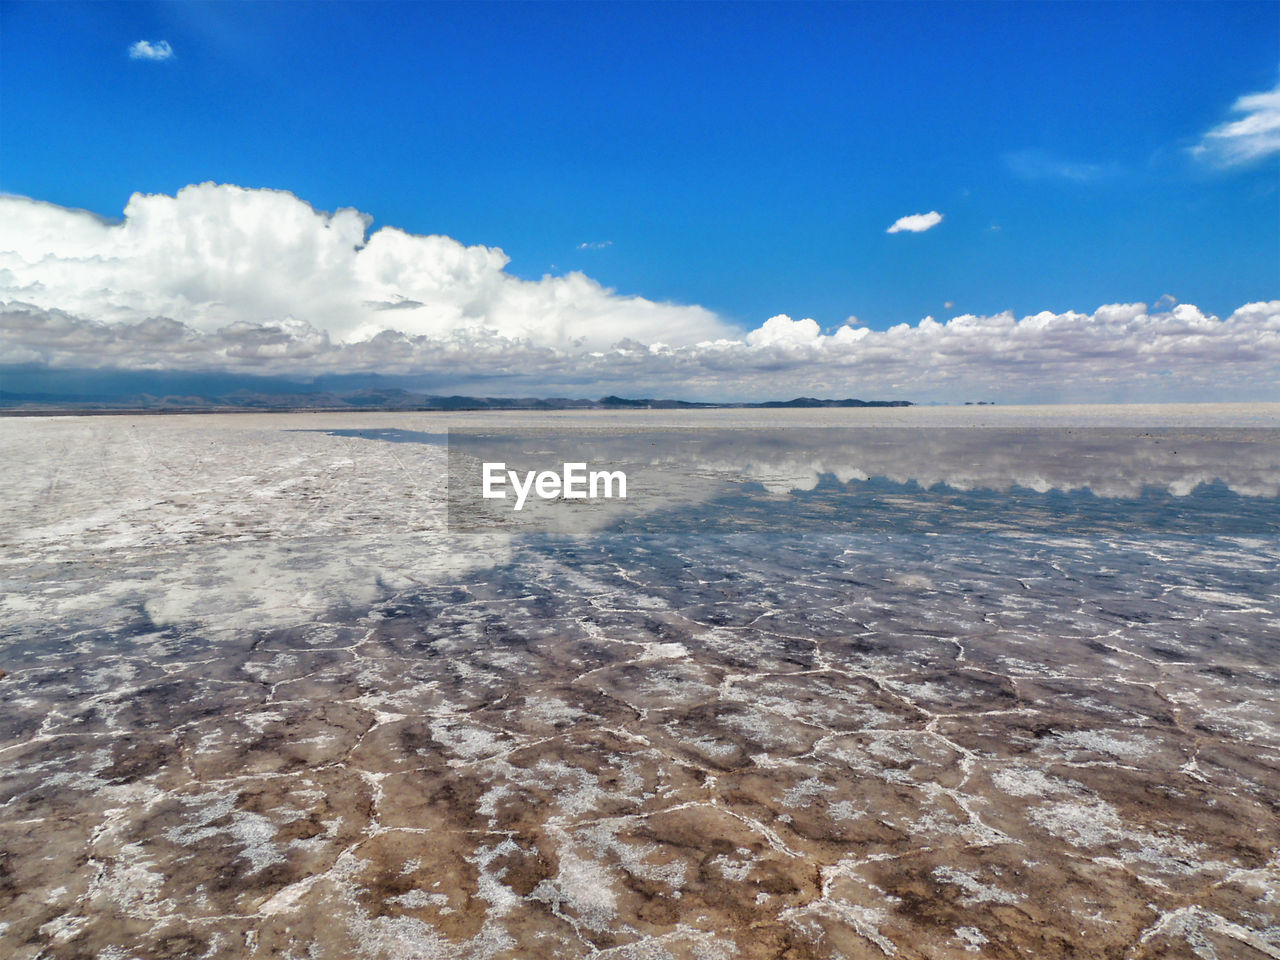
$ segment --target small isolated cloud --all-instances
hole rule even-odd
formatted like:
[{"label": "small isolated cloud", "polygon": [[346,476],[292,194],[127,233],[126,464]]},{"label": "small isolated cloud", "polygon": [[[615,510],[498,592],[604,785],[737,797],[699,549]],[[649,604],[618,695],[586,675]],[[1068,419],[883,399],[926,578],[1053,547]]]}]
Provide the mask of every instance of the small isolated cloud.
[{"label": "small isolated cloud", "polygon": [[129,57],[134,60],[163,61],[171,59],[174,55],[173,49],[169,42],[164,40],[154,41],[140,40],[129,46]]},{"label": "small isolated cloud", "polygon": [[1061,159],[1037,148],[1006,153],[1003,158],[1007,167],[1016,177],[1026,180],[1063,180],[1081,183],[1092,182],[1113,176],[1120,171],[1114,164],[1101,164]]},{"label": "small isolated cloud", "polygon": [[1207,132],[1200,143],[1192,148],[1192,154],[1219,167],[1239,166],[1280,152],[1280,82],[1272,90],[1242,96],[1233,104],[1231,112],[1242,115],[1240,119],[1223,123]]},{"label": "small isolated cloud", "polygon": [[943,215],[934,210],[927,213],[909,215],[900,218],[891,225],[886,232],[890,234],[902,232],[910,232],[917,233],[927,231],[943,221]]},{"label": "small isolated cloud", "polygon": [[600,242],[586,242],[580,243],[577,247],[578,250],[598,250],[613,246],[613,241],[608,240]]}]

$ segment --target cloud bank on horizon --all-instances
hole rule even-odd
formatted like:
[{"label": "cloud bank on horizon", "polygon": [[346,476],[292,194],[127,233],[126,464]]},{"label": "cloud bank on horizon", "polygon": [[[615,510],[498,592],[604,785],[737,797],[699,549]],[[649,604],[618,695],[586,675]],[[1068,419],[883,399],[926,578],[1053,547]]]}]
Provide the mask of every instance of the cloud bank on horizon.
[{"label": "cloud bank on horizon", "polygon": [[118,224],[83,211],[19,197],[0,197],[0,364],[127,370],[228,371],[308,378],[329,373],[376,373],[413,376],[441,391],[483,387],[487,392],[589,395],[606,392],[712,399],[764,399],[800,394],[949,400],[1276,399],[1280,373],[1280,300],[1244,305],[1223,319],[1188,304],[1151,309],[1142,303],[1103,305],[1090,314],[1044,312],[1018,319],[1010,313],[904,323],[884,330],[848,325],[826,334],[814,320],[777,315],[745,333],[705,308],[620,295],[579,272],[527,281],[506,272],[508,258],[500,249],[383,227],[369,234],[370,217],[351,208],[325,214],[285,192],[201,183],[170,196],[134,194]]}]

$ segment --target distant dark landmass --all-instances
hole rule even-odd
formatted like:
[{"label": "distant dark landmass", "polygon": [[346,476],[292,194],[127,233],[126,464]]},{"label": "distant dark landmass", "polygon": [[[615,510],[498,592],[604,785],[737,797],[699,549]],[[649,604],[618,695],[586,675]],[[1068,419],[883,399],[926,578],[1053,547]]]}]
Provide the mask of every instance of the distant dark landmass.
[{"label": "distant dark landmass", "polygon": [[100,413],[128,412],[135,413],[264,412],[301,411],[384,411],[520,409],[540,410],[587,409],[603,406],[597,401],[563,398],[512,398],[422,395],[400,390],[366,390],[349,392],[258,393],[242,391],[212,396],[190,394],[176,395],[137,394],[107,398],[10,393],[0,390],[0,415],[55,412]]},{"label": "distant dark landmass", "polygon": [[867,401],[856,399],[818,399],[806,397],[802,397],[786,401],[769,401],[747,404],[741,406],[768,408],[791,408],[856,407],[903,407],[912,405],[911,401],[893,400],[875,400]]},{"label": "distant dark landmass", "polygon": [[897,400],[821,399],[804,397],[783,401],[713,403],[663,399],[630,399],[613,396],[606,396],[591,406],[602,408],[670,409],[689,408],[780,408],[853,407],[903,407],[912,405],[911,401]]},{"label": "distant dark landmass", "polygon": [[366,390],[349,392],[259,393],[240,391],[218,396],[143,393],[106,398],[84,395],[14,393],[0,390],[0,416],[63,414],[265,412],[346,411],[471,411],[490,410],[523,411],[615,409],[698,409],[900,407],[912,406],[910,400],[819,399],[804,397],[783,401],[711,403],[669,399],[606,397],[597,400],[577,398],[483,397],[460,395],[443,396],[413,393],[402,390]]},{"label": "distant dark landmass", "polygon": [[142,371],[54,369],[30,365],[0,365],[0,415],[124,413],[157,413],[327,411],[422,411],[763,408],[782,407],[871,407],[912,405],[902,400],[815,399],[806,397],[759,403],[707,403],[675,399],[627,398],[611,395],[598,399],[471,396],[433,392],[421,378],[372,374],[333,374],[302,382],[282,377],[212,372]]}]

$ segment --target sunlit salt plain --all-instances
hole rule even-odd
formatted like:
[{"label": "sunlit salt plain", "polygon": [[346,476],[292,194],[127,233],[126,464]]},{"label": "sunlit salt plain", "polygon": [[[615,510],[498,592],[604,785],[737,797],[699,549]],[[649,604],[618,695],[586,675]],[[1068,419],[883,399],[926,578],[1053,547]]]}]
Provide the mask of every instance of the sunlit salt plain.
[{"label": "sunlit salt plain", "polygon": [[[319,414],[14,418],[0,420],[0,578],[0,956],[20,958],[694,958],[1280,958],[1280,537],[1134,530],[1107,535],[918,535],[779,524],[717,535],[598,529],[576,538],[447,529],[444,446],[381,440],[378,432],[549,425],[623,431],[637,427],[1046,426],[1280,428],[1280,405],[496,414]],[[785,516],[788,483],[768,488]],[[721,510],[711,493],[687,509]]]}]

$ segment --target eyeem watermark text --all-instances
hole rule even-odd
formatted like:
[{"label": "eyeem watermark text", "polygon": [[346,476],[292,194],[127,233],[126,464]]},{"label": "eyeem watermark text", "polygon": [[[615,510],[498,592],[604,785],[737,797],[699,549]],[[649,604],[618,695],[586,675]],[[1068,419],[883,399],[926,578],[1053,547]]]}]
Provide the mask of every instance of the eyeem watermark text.
[{"label": "eyeem watermark text", "polygon": [[624,471],[588,471],[586,462],[564,462],[560,473],[553,471],[527,471],[522,476],[517,470],[508,470],[505,462],[483,462],[482,496],[486,499],[508,499],[507,485],[514,491],[514,510],[521,511],[531,491],[540,499],[626,499],[627,479]]}]

